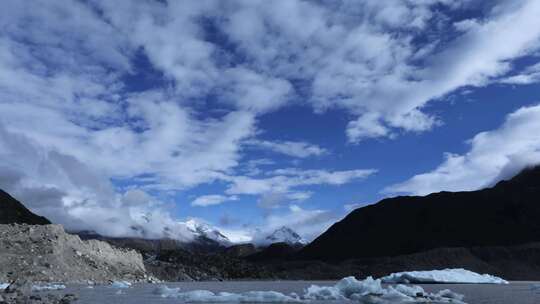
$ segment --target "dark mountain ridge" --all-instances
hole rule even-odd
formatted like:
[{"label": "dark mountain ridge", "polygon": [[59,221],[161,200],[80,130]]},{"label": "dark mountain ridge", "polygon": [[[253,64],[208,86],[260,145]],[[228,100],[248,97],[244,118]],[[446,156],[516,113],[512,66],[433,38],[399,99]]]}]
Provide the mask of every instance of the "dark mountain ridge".
[{"label": "dark mountain ridge", "polygon": [[52,224],[47,218],[34,214],[21,203],[3,190],[0,190],[0,224],[11,224],[16,223],[20,224],[43,225]]},{"label": "dark mountain ridge", "polygon": [[299,252],[298,256],[303,259],[339,260],[403,255],[446,247],[510,246],[540,241],[540,166],[525,170],[510,180],[497,183],[494,187],[476,191],[462,192],[441,192],[423,196],[403,196],[385,199],[376,204],[356,209],[343,219],[332,226],[324,233]]}]

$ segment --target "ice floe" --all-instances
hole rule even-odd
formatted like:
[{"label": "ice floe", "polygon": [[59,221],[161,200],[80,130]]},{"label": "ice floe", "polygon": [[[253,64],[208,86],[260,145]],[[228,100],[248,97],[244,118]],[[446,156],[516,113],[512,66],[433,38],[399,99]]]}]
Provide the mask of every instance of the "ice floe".
[{"label": "ice floe", "polygon": [[183,291],[179,288],[170,288],[163,285],[156,288],[154,293],[165,298],[176,298],[183,302],[200,303],[301,303],[313,301],[344,301],[351,300],[361,304],[392,303],[462,303],[463,296],[452,292],[448,290],[444,290],[437,293],[427,293],[419,286],[410,286],[402,285],[383,287],[380,279],[374,279],[370,276],[364,280],[358,280],[353,277],[348,277],[341,280],[333,286],[323,286],[313,285],[308,288],[301,297],[293,293],[288,295],[274,291],[253,291],[241,293],[236,293],[222,292],[216,293],[206,290],[201,290]]},{"label": "ice floe", "polygon": [[110,286],[113,288],[120,288],[124,289],[126,288],[130,288],[132,284],[130,282],[124,281],[113,281]]},{"label": "ice floe", "polygon": [[448,290],[444,290],[437,293],[426,293],[421,286],[414,286],[400,285],[384,287],[381,284],[381,280],[369,277],[364,280],[358,280],[353,277],[346,277],[333,286],[321,286],[313,285],[307,289],[306,294],[301,298],[309,300],[352,300],[357,302],[366,304],[379,303],[429,303],[433,302],[444,303],[462,303],[463,296]]},{"label": "ice floe", "polygon": [[383,283],[404,283],[406,284],[411,283],[415,284],[428,283],[464,283],[487,284],[508,284],[508,281],[498,277],[487,274],[480,274],[464,269],[446,269],[442,270],[420,271],[415,271],[394,273],[384,277],[381,279]]},{"label": "ice floe", "polygon": [[8,283],[0,283],[0,290],[3,290],[7,288],[10,284]]},{"label": "ice floe", "polygon": [[37,291],[37,292],[41,291],[60,290],[65,289],[66,287],[66,286],[62,284],[58,284],[50,283],[52,284],[37,285],[33,285],[32,287],[32,291]]},{"label": "ice floe", "polygon": [[195,290],[182,292],[179,288],[169,288],[166,286],[160,286],[155,289],[154,293],[165,298],[176,298],[184,302],[199,303],[209,302],[212,303],[231,303],[238,302],[243,303],[247,302],[256,303],[297,303],[302,302],[300,298],[289,295],[290,296],[274,291],[253,291],[241,293],[236,293],[222,292],[216,293],[206,290]]}]

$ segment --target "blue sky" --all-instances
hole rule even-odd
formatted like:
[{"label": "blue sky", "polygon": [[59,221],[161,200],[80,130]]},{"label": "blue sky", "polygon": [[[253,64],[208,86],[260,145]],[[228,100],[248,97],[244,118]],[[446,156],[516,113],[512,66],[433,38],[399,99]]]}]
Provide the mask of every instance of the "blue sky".
[{"label": "blue sky", "polygon": [[188,218],[215,226],[235,241],[250,241],[286,224],[310,240],[354,208],[388,197],[403,194],[421,195],[438,191],[461,191],[482,188],[540,161],[540,8],[535,0],[491,1],[449,0],[365,1],[214,1],[39,1],[6,1],[0,17],[0,186],[34,209],[71,229],[91,229],[104,234],[161,237],[167,229],[177,238],[189,238],[183,224]]}]

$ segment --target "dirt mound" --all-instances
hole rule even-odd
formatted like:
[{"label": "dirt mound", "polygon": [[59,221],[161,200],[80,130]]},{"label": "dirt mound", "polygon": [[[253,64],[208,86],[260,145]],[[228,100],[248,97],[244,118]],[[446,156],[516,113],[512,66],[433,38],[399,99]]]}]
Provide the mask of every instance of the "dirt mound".
[{"label": "dirt mound", "polygon": [[84,282],[88,281],[99,282],[104,282],[112,280],[129,280],[134,281],[146,279],[146,273],[141,254],[133,250],[121,249],[113,247],[107,243],[95,240],[83,241],[77,236],[66,233],[61,225],[24,225],[12,224],[10,225],[0,225],[0,282],[8,282],[21,277],[34,282]]}]

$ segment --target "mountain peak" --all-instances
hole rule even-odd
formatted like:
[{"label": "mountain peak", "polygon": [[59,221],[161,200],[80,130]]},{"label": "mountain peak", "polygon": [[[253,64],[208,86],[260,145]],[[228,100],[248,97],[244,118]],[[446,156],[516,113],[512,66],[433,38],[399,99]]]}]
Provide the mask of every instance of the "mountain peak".
[{"label": "mountain peak", "polygon": [[188,230],[194,234],[195,239],[205,239],[209,240],[214,241],[222,245],[230,245],[231,243],[228,237],[222,234],[217,228],[213,227],[206,223],[199,221],[195,219],[190,219],[186,221],[185,220],[184,224]]},{"label": "mountain peak", "polygon": [[300,235],[290,228],[285,226],[282,226],[273,232],[264,239],[264,244],[280,243],[280,242],[289,244],[290,245],[304,245],[308,243]]}]

